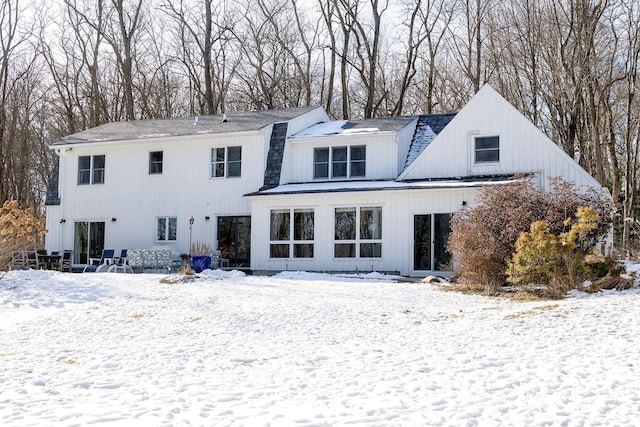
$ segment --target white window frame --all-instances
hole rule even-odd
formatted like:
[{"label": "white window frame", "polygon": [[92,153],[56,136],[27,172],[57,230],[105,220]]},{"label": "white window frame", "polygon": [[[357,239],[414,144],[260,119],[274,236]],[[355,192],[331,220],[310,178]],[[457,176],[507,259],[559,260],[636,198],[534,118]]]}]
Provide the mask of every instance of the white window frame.
[{"label": "white window frame", "polygon": [[[216,147],[211,147],[210,170],[210,179],[235,178],[241,178],[242,174],[242,145],[232,145],[234,146]],[[229,154],[230,149],[239,149],[240,156],[239,160],[231,160]],[[236,163],[239,167],[239,171],[238,174],[229,175],[230,166],[235,165]],[[218,150],[224,150],[223,159],[217,159]],[[221,165],[223,170],[222,175],[217,175],[218,165]],[[214,156],[214,151],[216,155]]]},{"label": "white window frame", "polygon": [[[314,208],[285,208],[283,209],[271,209],[269,215],[270,220],[269,241],[269,258],[273,260],[290,258],[301,259],[315,259],[316,214]],[[271,228],[272,224],[272,218],[274,213],[284,214],[288,215],[288,226],[287,235],[280,239],[275,239]],[[302,236],[302,238],[296,238],[296,225],[298,224],[296,220],[296,214],[307,214],[311,212],[311,216],[313,223],[313,227],[311,231],[312,236]],[[271,250],[274,245],[288,246],[287,256],[273,257]],[[311,245],[311,256],[301,256],[296,250],[296,246]]]},{"label": "white window frame", "polygon": [[[499,135],[475,135],[472,140],[473,142],[472,150],[473,154],[473,165],[484,165],[499,164],[501,155],[501,143]],[[498,144],[497,147],[485,148],[477,148],[478,140],[486,140],[493,139],[497,139]],[[484,153],[497,152],[498,160],[478,160],[478,152]]]},{"label": "white window frame", "polygon": [[[149,175],[162,175],[164,169],[163,165],[164,161],[164,154],[163,150],[157,150],[153,151],[149,151]],[[159,153],[160,153],[161,160],[153,160],[153,155]],[[153,165],[159,165],[159,171],[154,171]]]},{"label": "white window frame", "polygon": [[[102,154],[97,155],[92,155],[78,156],[78,166],[77,185],[101,185],[105,183],[106,165],[106,155]],[[80,169],[80,163],[82,158],[89,158],[89,169]],[[81,171],[89,172],[88,182],[81,182]],[[103,168],[96,168],[96,158],[103,157]],[[101,176],[102,180],[96,183],[96,176]],[[95,172],[101,171],[101,175],[99,175]]]},{"label": "white window frame", "polygon": [[[328,179],[333,180],[359,178],[366,178],[366,144],[358,144],[356,145],[347,145],[324,147],[315,147],[313,153],[313,179],[316,180]],[[337,163],[336,159],[335,161],[334,150],[346,149],[346,159],[340,163],[346,163],[346,174],[338,176],[334,175],[334,167]],[[316,162],[316,151],[320,150],[328,150],[328,162]],[[316,165],[320,164],[327,164],[327,176],[316,176]],[[352,151],[357,148],[364,148],[364,159],[352,159]],[[363,164],[364,173],[360,175],[354,175],[353,170],[356,163]]]},{"label": "white window frame", "polygon": [[[335,260],[352,259],[378,259],[382,258],[382,252],[383,234],[382,226],[383,222],[382,218],[383,206],[342,206],[334,208],[334,216],[333,231],[334,235],[333,244],[333,256]],[[355,210],[355,239],[336,239],[336,215],[339,210]],[[378,233],[380,237],[370,238],[362,237],[362,211],[375,210],[379,211]],[[379,255],[373,256],[362,256],[362,244],[376,244],[380,246],[380,251]],[[350,245],[354,244],[354,256],[336,256],[336,251],[337,245]]]},{"label": "white window frame", "polygon": [[[164,243],[177,241],[177,216],[160,216],[156,218],[155,241]],[[159,236],[160,228],[160,221],[164,221],[164,231],[163,236]],[[172,237],[170,233],[172,224],[174,228],[174,234]]]}]

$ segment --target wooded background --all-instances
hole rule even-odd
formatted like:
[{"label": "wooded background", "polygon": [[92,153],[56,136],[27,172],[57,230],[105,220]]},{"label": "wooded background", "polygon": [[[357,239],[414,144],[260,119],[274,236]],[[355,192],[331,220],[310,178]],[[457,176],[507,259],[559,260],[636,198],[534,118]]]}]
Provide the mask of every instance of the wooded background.
[{"label": "wooded background", "polygon": [[612,192],[618,205],[619,246],[625,248],[637,246],[639,223],[635,221],[640,127],[640,101],[637,94],[640,59],[640,2],[634,0],[126,0],[0,0],[0,200],[17,199],[22,208],[33,207],[41,213],[55,155],[47,146],[61,137],[108,122],[312,105],[323,106],[332,118],[351,119],[458,111],[483,84],[488,82]]}]

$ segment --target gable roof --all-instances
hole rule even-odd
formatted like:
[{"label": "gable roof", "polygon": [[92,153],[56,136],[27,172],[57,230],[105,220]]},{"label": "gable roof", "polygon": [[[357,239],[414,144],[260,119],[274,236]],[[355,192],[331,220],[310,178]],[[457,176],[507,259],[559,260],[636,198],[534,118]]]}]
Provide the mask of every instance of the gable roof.
[{"label": "gable roof", "polygon": [[392,117],[367,119],[354,121],[350,120],[338,120],[319,123],[304,130],[290,137],[292,139],[347,136],[377,133],[397,132],[404,128],[417,118],[414,116],[407,116],[403,117]]},{"label": "gable roof", "polygon": [[288,121],[321,107],[300,107],[295,108],[229,113],[224,116],[222,114],[166,119],[158,119],[107,123],[99,126],[64,137],[51,145],[53,146],[75,144],[149,139],[156,138],[237,132],[257,131],[275,123]]},{"label": "gable roof", "polygon": [[458,113],[452,113],[448,114],[419,115],[415,131],[409,150],[405,164],[405,168],[409,166],[426,148],[453,118]]}]

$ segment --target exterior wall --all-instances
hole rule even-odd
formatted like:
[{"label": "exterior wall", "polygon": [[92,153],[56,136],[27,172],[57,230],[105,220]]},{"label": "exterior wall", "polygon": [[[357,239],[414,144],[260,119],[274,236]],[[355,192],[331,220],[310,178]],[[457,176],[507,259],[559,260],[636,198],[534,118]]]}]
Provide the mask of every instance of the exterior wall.
[{"label": "exterior wall", "polygon": [[[265,161],[264,156],[265,134],[257,132],[249,134],[228,135],[122,143],[100,144],[96,143],[61,149],[60,180],[61,206],[48,208],[47,218],[50,231],[47,241],[47,250],[73,249],[74,221],[105,221],[105,247],[117,249],[128,248],[147,248],[158,245],[171,247],[176,253],[189,252],[189,218],[193,215],[192,241],[200,240],[216,247],[216,215],[250,215],[250,202],[242,197],[246,193],[254,191],[262,185]],[[211,148],[242,145],[241,178],[210,178]],[[105,154],[105,184],[77,185],[78,156]],[[156,242],[156,218],[160,216],[175,216],[178,220],[177,240],[173,242]],[[149,155],[150,151],[163,151],[163,174],[149,175]],[[61,225],[60,219],[66,219]]]},{"label": "exterior wall", "polygon": [[[548,188],[548,178],[559,176],[580,186],[600,188],[600,184],[554,143],[489,86],[485,86],[459,113],[402,175],[401,179],[410,179],[456,177],[524,173],[537,173],[540,177],[540,183]],[[500,136],[500,163],[474,165],[473,160],[474,136]]]},{"label": "exterior wall", "polygon": [[[425,271],[413,271],[413,216],[417,214],[444,213],[451,213],[456,211],[462,206],[462,202],[473,203],[477,189],[440,190],[371,191],[336,193],[258,196],[252,197],[252,269],[256,271],[280,271],[285,270],[365,272],[373,271],[394,272],[408,276],[425,276]],[[375,207],[382,206],[382,258],[333,258],[334,241],[334,213],[336,207]],[[270,210],[275,209],[305,209],[314,208],[314,258],[306,259],[299,258],[269,259],[270,231]]]},{"label": "exterior wall", "polygon": [[284,153],[281,183],[289,183],[310,182],[314,181],[313,174],[313,164],[314,148],[321,147],[332,147],[366,145],[366,176],[353,179],[394,179],[397,175],[398,151],[394,133],[379,133],[375,134],[346,135],[335,137],[325,136],[314,138],[288,139]]}]

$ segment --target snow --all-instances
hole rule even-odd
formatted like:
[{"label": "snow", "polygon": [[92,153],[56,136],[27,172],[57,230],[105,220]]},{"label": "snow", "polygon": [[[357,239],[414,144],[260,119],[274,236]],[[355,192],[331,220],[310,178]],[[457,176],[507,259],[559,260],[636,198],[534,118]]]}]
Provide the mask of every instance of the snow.
[{"label": "snow", "polygon": [[338,120],[336,121],[330,121],[316,124],[292,136],[291,139],[314,138],[328,136],[345,136],[362,134],[379,133],[383,132],[379,128],[375,127],[366,128],[362,127],[350,128],[343,128],[348,122],[345,120]]},{"label": "snow", "polygon": [[0,280],[0,425],[9,426],[152,425],[156,426],[269,425],[275,426],[368,425],[634,425],[640,412],[640,382],[638,352],[640,347],[639,290],[593,294],[574,292],[565,300],[522,302],[449,292],[434,284],[402,282],[381,274],[335,276],[291,271],[270,277],[249,276],[238,272],[207,271],[191,281],[182,282],[179,275],[77,274],[41,271],[12,271]]},{"label": "snow", "polygon": [[372,181],[333,181],[313,183],[295,184],[286,184],[259,192],[260,195],[270,194],[291,193],[328,192],[341,190],[346,191],[352,190],[356,191],[371,190],[438,189],[445,188],[469,188],[481,186],[501,185],[514,180],[510,178],[503,179],[481,180],[463,180],[465,179],[422,181],[392,181],[388,180]]}]

